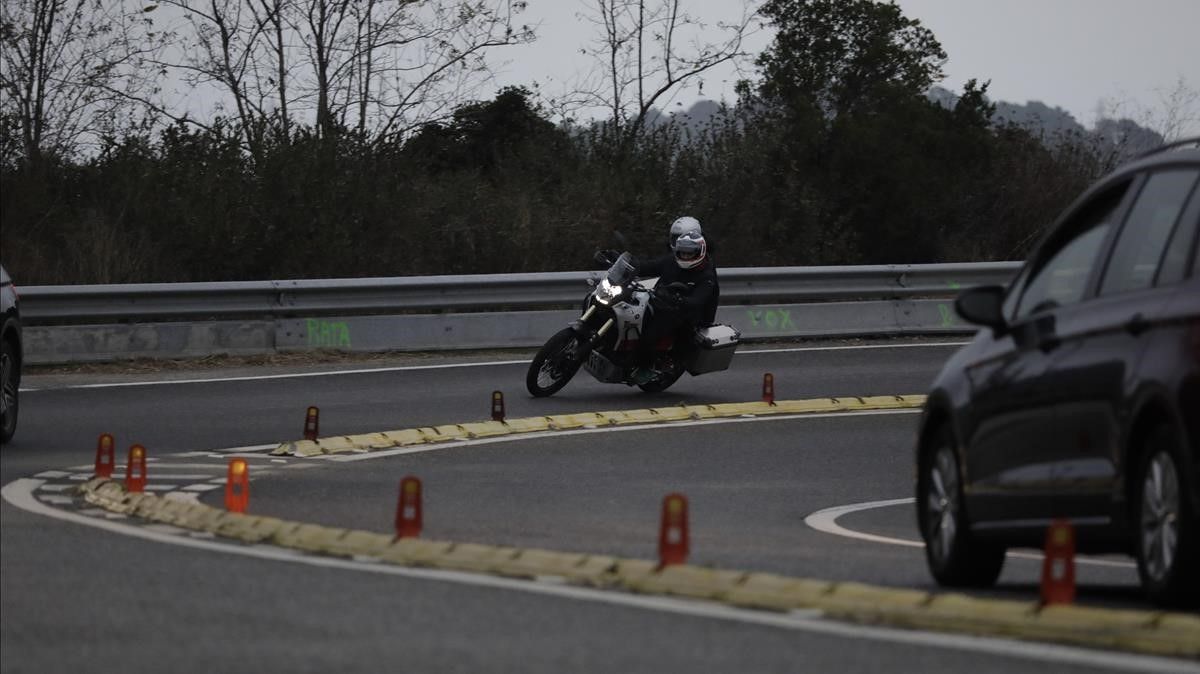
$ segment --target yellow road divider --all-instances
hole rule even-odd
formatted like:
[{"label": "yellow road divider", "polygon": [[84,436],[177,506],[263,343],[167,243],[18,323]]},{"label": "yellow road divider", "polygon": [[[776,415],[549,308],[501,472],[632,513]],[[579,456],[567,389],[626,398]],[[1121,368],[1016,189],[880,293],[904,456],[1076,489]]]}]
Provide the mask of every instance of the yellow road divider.
[{"label": "yellow road divider", "polygon": [[707,419],[919,408],[925,403],[925,395],[883,396],[832,398],[704,405],[688,405],[643,409],[581,413],[447,425],[285,442],[270,453],[275,456],[283,455],[305,457],[354,452],[360,453],[457,440],[468,440],[526,433],[605,427],[664,423]]},{"label": "yellow road divider", "polygon": [[957,594],[933,594],[922,591],[682,565],[659,568],[655,561],[502,546],[468,544],[413,538],[394,539],[391,535],[315,525],[225,511],[198,503],[179,502],[152,494],[127,492],[120,483],[99,476],[79,486],[78,494],[92,505],[111,511],[250,543],[266,543],[313,553],[352,558],[367,558],[386,563],[532,579],[551,578],[589,587],[716,601],[739,607],[782,612],[813,608],[828,617],[857,623],[1062,643],[1156,655],[1200,659],[1200,616],[1158,611],[1119,610],[1068,605],[1041,606],[1038,602],[975,598]]}]

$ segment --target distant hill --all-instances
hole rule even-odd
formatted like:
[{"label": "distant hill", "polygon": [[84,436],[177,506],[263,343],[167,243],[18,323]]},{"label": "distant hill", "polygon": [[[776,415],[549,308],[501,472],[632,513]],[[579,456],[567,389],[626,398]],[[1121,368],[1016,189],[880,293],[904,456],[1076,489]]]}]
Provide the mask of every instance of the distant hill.
[{"label": "distant hill", "polygon": [[655,108],[650,110],[647,115],[647,125],[652,126],[674,121],[692,129],[699,129],[709,123],[711,119],[719,113],[722,107],[720,103],[705,98],[696,102],[689,107],[685,108],[680,104],[672,107],[676,108],[665,113]]},{"label": "distant hill", "polygon": [[[1094,128],[1089,130],[1076,120],[1071,113],[1060,107],[1052,107],[1040,101],[1027,101],[1024,105],[1005,101],[996,101],[993,122],[997,124],[1013,124],[1027,129],[1040,135],[1046,143],[1053,144],[1069,138],[1087,137],[1115,151],[1118,155],[1131,156],[1161,145],[1164,139],[1162,135],[1129,119],[1116,120],[1105,118],[1098,120]],[[957,103],[958,95],[944,87],[934,86],[927,95],[929,99],[949,109]]]},{"label": "distant hill", "polygon": [[[1025,128],[1040,136],[1046,144],[1053,145],[1068,139],[1090,139],[1120,156],[1131,156],[1161,145],[1164,140],[1162,135],[1129,119],[1100,119],[1093,129],[1088,129],[1065,109],[1034,100],[1022,104],[1005,101],[996,101],[993,122],[998,125],[1011,124]],[[720,112],[722,105],[715,101],[703,99],[686,108],[678,104],[668,111],[651,109],[647,116],[647,126],[655,126],[673,121],[693,130],[701,129]],[[940,86],[931,87],[927,95],[930,100],[948,109],[956,105],[959,97],[955,92]]]}]

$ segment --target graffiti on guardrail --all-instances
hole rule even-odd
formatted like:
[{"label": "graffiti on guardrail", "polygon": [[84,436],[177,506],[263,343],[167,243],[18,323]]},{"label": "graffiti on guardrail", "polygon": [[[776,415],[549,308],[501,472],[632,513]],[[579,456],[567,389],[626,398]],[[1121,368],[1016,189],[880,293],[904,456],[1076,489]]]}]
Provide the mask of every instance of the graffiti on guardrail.
[{"label": "graffiti on guardrail", "polygon": [[955,327],[956,323],[956,320],[950,305],[942,303],[938,305],[938,310],[940,315],[941,321],[940,327],[945,328]]},{"label": "graffiti on guardrail", "polygon": [[[951,306],[944,303],[939,303],[938,308],[941,320],[940,327],[945,328],[955,327],[957,321]],[[946,285],[956,293],[961,289],[961,284],[954,280],[949,280]]]},{"label": "graffiti on guardrail", "polygon": [[794,329],[795,327],[790,316],[790,310],[778,309],[769,309],[767,310],[747,310],[747,315],[749,319],[754,327],[764,327],[770,330],[775,330]]},{"label": "graffiti on guardrail", "polygon": [[351,336],[349,327],[345,321],[328,321],[316,319],[306,319],[307,340],[309,348],[351,348]]}]

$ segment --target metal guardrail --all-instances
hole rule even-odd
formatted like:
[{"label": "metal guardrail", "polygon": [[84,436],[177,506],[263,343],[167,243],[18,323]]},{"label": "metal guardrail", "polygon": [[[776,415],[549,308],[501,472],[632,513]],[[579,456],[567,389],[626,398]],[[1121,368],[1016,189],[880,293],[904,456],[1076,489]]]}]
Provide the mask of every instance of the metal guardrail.
[{"label": "metal guardrail", "polygon": [[[23,318],[27,324],[76,324],[92,321],[164,321],[193,319],[258,318],[374,314],[447,310],[466,311],[561,308],[578,305],[586,292],[588,279],[598,278],[601,272],[561,272],[483,275],[160,284],[124,284],[68,286],[30,286],[21,288]],[[730,268],[720,270],[722,305],[743,305],[861,299],[868,300],[943,297],[955,294],[960,287],[1006,283],[1020,267],[1017,262],[910,265],[746,268]]]}]

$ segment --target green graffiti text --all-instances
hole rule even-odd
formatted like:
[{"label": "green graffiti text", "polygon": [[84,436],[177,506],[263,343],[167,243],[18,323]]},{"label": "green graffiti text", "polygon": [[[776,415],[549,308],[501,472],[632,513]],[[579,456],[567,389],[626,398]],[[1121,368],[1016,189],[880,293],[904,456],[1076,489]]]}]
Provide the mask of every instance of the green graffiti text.
[{"label": "green graffiti text", "polygon": [[748,318],[755,327],[765,327],[770,330],[777,330],[794,329],[795,327],[790,317],[790,310],[775,309],[771,310],[747,310]]},{"label": "green graffiti text", "polygon": [[956,320],[948,304],[938,304],[938,310],[941,317],[941,327],[946,328],[955,326]]},{"label": "green graffiti text", "polygon": [[350,330],[347,324],[341,321],[335,322],[316,319],[307,319],[306,322],[308,346],[316,348],[351,348],[351,341]]}]

